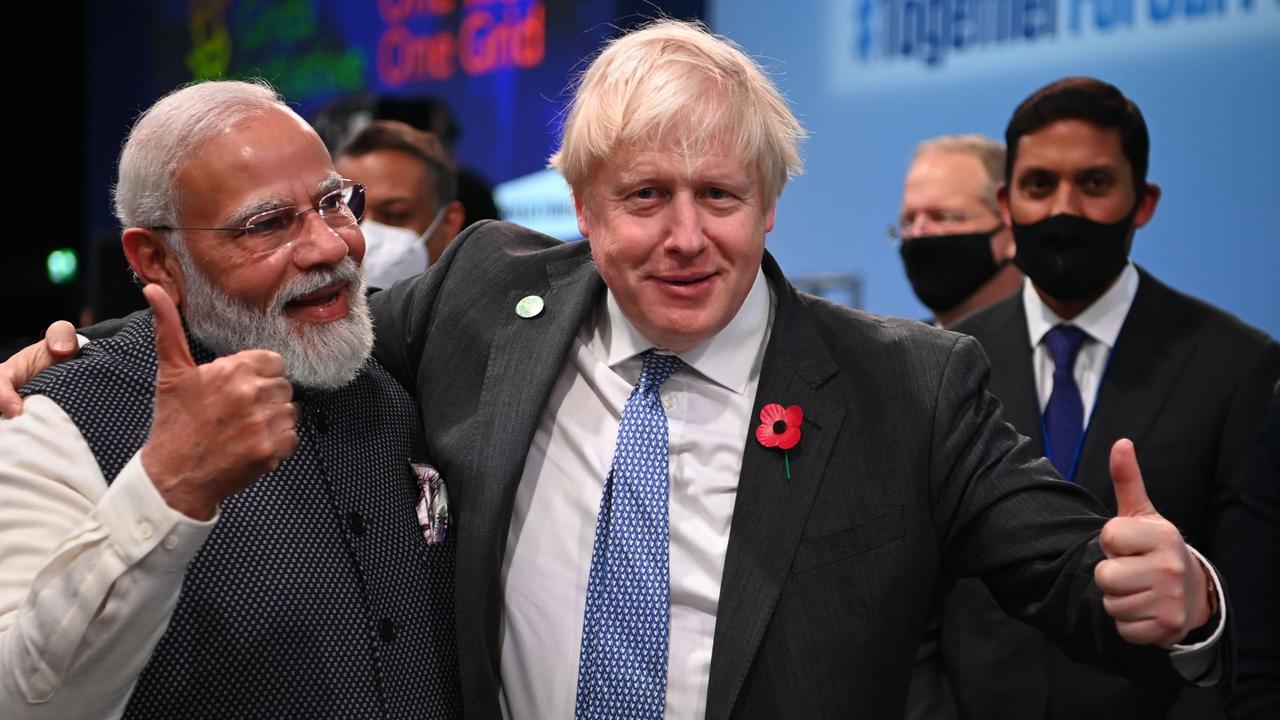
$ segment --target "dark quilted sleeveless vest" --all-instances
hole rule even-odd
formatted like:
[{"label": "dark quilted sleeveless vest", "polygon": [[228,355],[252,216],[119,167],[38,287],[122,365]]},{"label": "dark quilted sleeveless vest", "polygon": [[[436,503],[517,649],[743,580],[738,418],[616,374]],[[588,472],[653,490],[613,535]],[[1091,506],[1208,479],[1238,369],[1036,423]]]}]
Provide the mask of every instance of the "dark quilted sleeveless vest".
[{"label": "dark quilted sleeveless vest", "polygon": [[[418,488],[409,464],[428,462],[415,403],[381,366],[370,359],[355,380],[337,391],[297,393],[299,449],[274,471],[223,503],[219,522],[188,568],[174,617],[139,678],[125,718],[449,718],[461,715],[453,615],[454,539],[428,545],[414,515]],[[145,441],[150,429],[156,361],[150,313],[129,321],[116,336],[88,344],[82,356],[38,376],[23,392],[48,396],[64,409],[82,432],[109,483]],[[192,351],[199,363],[213,357],[193,342]]]}]

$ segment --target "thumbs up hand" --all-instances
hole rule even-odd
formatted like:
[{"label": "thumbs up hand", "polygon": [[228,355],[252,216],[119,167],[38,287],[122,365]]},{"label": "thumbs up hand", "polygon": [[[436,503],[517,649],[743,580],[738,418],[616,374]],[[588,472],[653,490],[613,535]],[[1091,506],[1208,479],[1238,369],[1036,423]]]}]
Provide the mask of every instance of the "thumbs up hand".
[{"label": "thumbs up hand", "polygon": [[1132,442],[1124,438],[1116,442],[1111,451],[1110,467],[1117,503],[1117,516],[1106,523],[1099,538],[1106,557],[1094,570],[1095,581],[1104,594],[1104,608],[1115,620],[1119,634],[1133,644],[1152,644],[1168,647],[1179,642],[1192,630],[1204,625],[1210,618],[1206,570],[1190,553],[1178,529],[1158,514],[1147,496]]},{"label": "thumbs up hand", "polygon": [[176,306],[168,294],[157,285],[148,285],[143,291],[154,313],[158,367],[156,379],[154,414],[150,437],[141,451],[142,466],[170,507],[197,519],[211,519],[220,501],[247,487],[293,453],[298,441],[295,429],[297,411],[292,402],[292,388],[283,375],[285,364],[278,354],[265,350],[248,350],[198,366],[191,355]]}]

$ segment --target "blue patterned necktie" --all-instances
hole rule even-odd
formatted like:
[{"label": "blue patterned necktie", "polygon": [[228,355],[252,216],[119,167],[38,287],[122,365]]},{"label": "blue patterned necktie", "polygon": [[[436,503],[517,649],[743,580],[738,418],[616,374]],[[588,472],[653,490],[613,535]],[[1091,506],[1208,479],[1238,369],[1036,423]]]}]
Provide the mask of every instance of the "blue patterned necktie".
[{"label": "blue patterned necktie", "polygon": [[604,487],[598,516],[588,585],[580,657],[575,718],[582,720],[613,718],[661,719],[664,712],[669,640],[668,495],[668,426],[659,388],[684,364],[679,358],[645,351],[640,376],[623,409],[612,466]]},{"label": "blue patterned necktie", "polygon": [[1084,412],[1082,398],[1074,376],[1074,365],[1079,352],[1088,335],[1077,327],[1066,325],[1057,325],[1045,335],[1044,340],[1055,365],[1052,391],[1044,412],[1044,425],[1047,451],[1052,464],[1066,480],[1073,480],[1075,456],[1083,434],[1084,424]]}]

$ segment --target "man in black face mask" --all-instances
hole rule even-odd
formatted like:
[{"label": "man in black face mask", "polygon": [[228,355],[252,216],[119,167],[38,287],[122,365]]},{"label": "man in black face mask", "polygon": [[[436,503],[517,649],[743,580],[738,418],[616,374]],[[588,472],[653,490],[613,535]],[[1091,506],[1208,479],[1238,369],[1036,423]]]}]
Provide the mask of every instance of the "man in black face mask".
[{"label": "man in black face mask", "polygon": [[[1161,193],[1146,179],[1149,139],[1140,110],[1114,86],[1091,78],[1065,78],[1036,91],[1016,109],[1007,127],[1006,185],[999,190],[1000,209],[1018,244],[1015,262],[1029,278],[1022,291],[954,327],[980,339],[992,363],[990,390],[1004,402],[1007,420],[1036,443],[1065,478],[1086,487],[1114,510],[1116,501],[1108,477],[1108,452],[1116,438],[1133,438],[1153,503],[1220,568],[1228,553],[1249,551],[1226,546],[1225,539],[1239,502],[1237,470],[1262,424],[1272,387],[1280,373],[1280,349],[1272,339],[1223,312],[1169,288],[1128,260],[1134,232],[1152,219]],[[971,717],[1138,718],[1213,717],[1224,713],[1223,697],[1215,690],[1149,687],[1071,661],[1034,630],[1005,616],[980,582],[960,581],[944,604],[940,655],[961,715]],[[1240,634],[1258,631],[1239,624]]]},{"label": "man in black face mask", "polygon": [[907,275],[918,298],[934,312],[934,323],[944,328],[1012,294],[1019,286],[1023,274],[1012,264],[1015,248],[1011,231],[1001,218],[996,196],[1004,172],[1005,150],[1000,142],[979,135],[951,135],[930,139],[917,146],[905,180],[898,224],[890,233],[901,242],[900,250]]}]

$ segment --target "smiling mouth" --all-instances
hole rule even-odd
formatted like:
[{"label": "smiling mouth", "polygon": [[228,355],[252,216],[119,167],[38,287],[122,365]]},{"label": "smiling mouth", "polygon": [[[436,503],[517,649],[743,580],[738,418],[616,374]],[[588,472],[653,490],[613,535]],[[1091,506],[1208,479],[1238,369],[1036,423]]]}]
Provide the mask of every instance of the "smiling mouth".
[{"label": "smiling mouth", "polygon": [[337,302],[347,285],[346,281],[340,281],[321,289],[293,299],[286,303],[286,307],[297,307],[301,308],[312,307],[327,307]]},{"label": "smiling mouth", "polygon": [[657,279],[661,282],[677,286],[691,286],[711,279],[715,273],[708,273],[706,274],[687,276],[658,276]]},{"label": "smiling mouth", "polygon": [[691,302],[699,303],[705,301],[716,288],[717,272],[693,275],[685,274],[653,277],[654,287],[666,298],[671,301],[686,303]]}]

